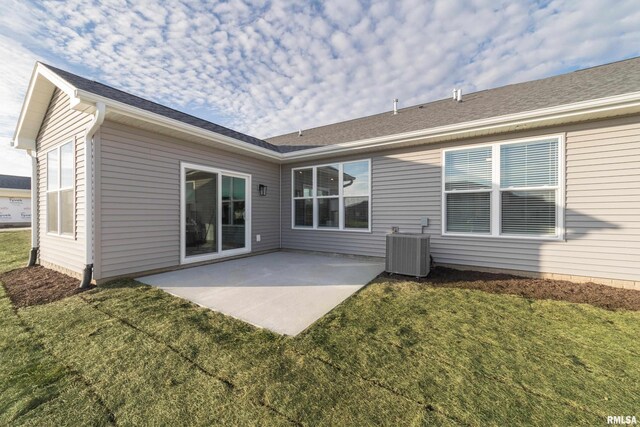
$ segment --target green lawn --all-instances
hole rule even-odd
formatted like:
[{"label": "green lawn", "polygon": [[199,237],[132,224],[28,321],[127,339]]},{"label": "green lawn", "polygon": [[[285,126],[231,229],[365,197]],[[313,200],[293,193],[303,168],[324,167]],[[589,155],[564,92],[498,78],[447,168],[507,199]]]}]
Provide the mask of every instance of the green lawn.
[{"label": "green lawn", "polygon": [[[605,425],[607,415],[639,415],[640,377],[640,312],[612,312],[590,306],[551,301],[539,301],[462,289],[436,288],[409,282],[375,282],[356,294],[296,339],[282,337],[199,307],[132,280],[124,280],[54,303],[15,311],[0,289],[0,424],[55,425],[72,424],[105,425],[255,425],[373,425],[519,425]],[[0,233],[0,270],[22,266],[28,247],[26,233]]]}]

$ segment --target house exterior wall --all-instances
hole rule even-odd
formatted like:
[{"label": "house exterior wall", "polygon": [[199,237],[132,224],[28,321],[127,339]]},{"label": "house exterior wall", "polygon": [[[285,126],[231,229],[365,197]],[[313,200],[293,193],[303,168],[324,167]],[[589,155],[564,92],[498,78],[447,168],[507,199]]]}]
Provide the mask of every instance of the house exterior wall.
[{"label": "house exterior wall", "polygon": [[[40,263],[46,266],[58,269],[74,276],[81,276],[85,263],[85,211],[84,190],[85,186],[84,173],[84,133],[88,124],[91,120],[91,115],[70,109],[70,98],[57,88],[53,95],[39,132],[36,142],[36,148],[38,164],[37,171],[38,199],[37,206],[32,206],[32,214],[38,214],[39,228],[38,238]],[[60,236],[47,233],[46,193],[47,187],[47,151],[59,145],[75,140],[75,178],[74,182],[75,202],[74,236]]]},{"label": "house exterior wall", "polygon": [[[180,264],[180,163],[187,162],[252,175],[251,188],[252,225],[251,230],[252,252],[257,252],[278,249],[280,245],[279,179],[280,169],[278,164],[154,133],[141,129],[106,120],[99,130],[97,149],[96,228],[96,261],[94,276],[97,280],[140,272],[175,267]],[[267,197],[259,197],[258,190],[259,183],[268,186]],[[261,242],[256,241],[256,234],[261,234]]]},{"label": "house exterior wall", "polygon": [[[479,138],[293,164],[282,165],[282,248],[379,256],[385,255],[385,236],[393,226],[399,226],[401,232],[421,232],[420,217],[429,217],[429,225],[423,231],[431,235],[431,251],[436,263],[544,273],[635,281],[640,281],[640,116],[630,117],[492,137]],[[476,145],[534,136],[564,133],[566,141],[565,241],[549,241],[506,238],[442,236],[442,151],[447,148]],[[368,158],[372,160],[372,232],[321,231],[291,229],[291,169],[295,167]]]}]

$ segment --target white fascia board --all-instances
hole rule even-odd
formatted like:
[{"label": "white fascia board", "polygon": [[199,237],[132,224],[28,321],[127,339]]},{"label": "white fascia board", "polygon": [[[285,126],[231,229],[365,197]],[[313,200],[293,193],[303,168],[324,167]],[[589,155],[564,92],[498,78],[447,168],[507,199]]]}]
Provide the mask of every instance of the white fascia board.
[{"label": "white fascia board", "polygon": [[64,92],[70,97],[72,104],[75,99],[75,88],[63,79],[40,63],[38,61],[34,66],[23,104],[21,110],[16,128],[12,141],[13,148],[28,150],[35,150],[36,145],[35,141],[37,132],[30,132],[25,128],[29,114],[37,114],[43,117],[46,112],[46,107],[39,108],[31,104],[42,94],[42,86],[38,84],[44,78]]},{"label": "white fascia board", "polygon": [[302,160],[322,156],[341,154],[362,149],[395,145],[416,140],[430,140],[457,137],[461,138],[468,134],[490,130],[497,131],[503,128],[510,128],[544,122],[555,121],[564,119],[568,122],[580,120],[579,117],[618,110],[640,108],[640,91],[621,95],[542,109],[472,121],[398,134],[384,136],[291,152],[282,154],[283,160]]},{"label": "white fascia board", "polygon": [[273,160],[281,160],[281,154],[272,150],[260,147],[234,138],[210,131],[170,118],[116,101],[96,95],[95,94],[79,90],[75,92],[80,101],[89,103],[104,102],[107,106],[108,110],[141,120],[184,132],[188,134],[208,139],[225,145],[243,149],[250,152],[266,157]]},{"label": "white fascia board", "polygon": [[634,108],[640,108],[640,92],[627,94],[519,113],[415,131],[355,141],[285,153],[280,153],[194,126],[144,110],[86,92],[76,91],[77,97],[82,100],[81,105],[91,104],[97,102],[105,102],[110,110],[146,121],[162,125],[227,145],[247,150],[273,160],[285,161],[292,160],[302,160],[350,153],[362,149],[392,146],[417,140],[428,142],[445,138],[461,138],[468,134],[505,129],[564,119],[568,122],[580,120],[580,116],[585,116],[615,110]]},{"label": "white fascia board", "polygon": [[58,75],[54,72],[50,70],[45,66],[40,63],[37,63],[36,68],[39,74],[43,76],[70,97],[72,104],[75,100],[76,88]]},{"label": "white fascia board", "polygon": [[38,64],[36,64],[32,72],[26,94],[21,110],[18,121],[11,143],[14,148],[27,150],[31,150],[35,149],[35,139],[31,138],[26,138],[20,134],[23,127],[28,107],[33,94],[35,83],[37,76]]}]

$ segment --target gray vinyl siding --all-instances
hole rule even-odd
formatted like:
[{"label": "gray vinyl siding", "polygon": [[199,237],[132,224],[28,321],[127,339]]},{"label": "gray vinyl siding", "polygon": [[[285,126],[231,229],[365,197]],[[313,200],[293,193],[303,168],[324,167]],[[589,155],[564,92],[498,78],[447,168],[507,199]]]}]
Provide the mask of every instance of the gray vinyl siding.
[{"label": "gray vinyl siding", "polygon": [[[53,95],[47,112],[43,120],[37,140],[38,176],[38,205],[33,207],[33,215],[38,214],[40,259],[42,263],[49,263],[78,274],[82,273],[85,263],[84,165],[84,133],[88,123],[92,120],[90,115],[70,109],[70,101],[67,95],[56,89]],[[47,212],[46,208],[47,172],[47,150],[71,141],[75,141],[75,235],[71,237],[51,235],[47,233]]]},{"label": "gray vinyl siding", "polygon": [[[424,231],[432,235],[432,254],[436,262],[450,264],[640,281],[640,160],[640,116],[630,117],[496,137],[469,140],[332,159],[338,161],[350,159],[372,158],[372,233],[365,233],[295,230],[291,228],[291,168],[320,162],[306,162],[283,166],[282,244],[284,248],[378,256],[384,256],[385,235],[396,225],[404,232],[421,232],[420,217],[427,216],[430,222]],[[566,179],[565,241],[552,241],[475,237],[441,236],[441,168],[442,150],[451,147],[478,144],[548,134],[566,134]]]},{"label": "gray vinyl siding", "polygon": [[[97,194],[99,209],[97,217],[97,254],[96,279],[101,279],[150,270],[179,266],[180,260],[180,161],[188,162],[252,175],[252,252],[278,249],[280,236],[279,201],[279,165],[223,150],[169,137],[110,121],[106,121],[100,129],[98,154],[99,162],[99,176]],[[259,183],[268,186],[268,195],[260,198],[258,191]],[[261,234],[261,242],[256,242],[256,234]]]}]

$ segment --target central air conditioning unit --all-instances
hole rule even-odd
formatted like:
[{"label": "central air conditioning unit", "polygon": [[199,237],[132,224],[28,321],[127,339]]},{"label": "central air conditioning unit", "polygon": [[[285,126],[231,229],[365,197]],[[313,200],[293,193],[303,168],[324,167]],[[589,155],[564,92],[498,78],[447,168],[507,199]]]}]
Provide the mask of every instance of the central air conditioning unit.
[{"label": "central air conditioning unit", "polygon": [[386,272],[417,277],[424,277],[428,275],[430,271],[429,235],[425,234],[397,233],[392,233],[386,235]]}]

